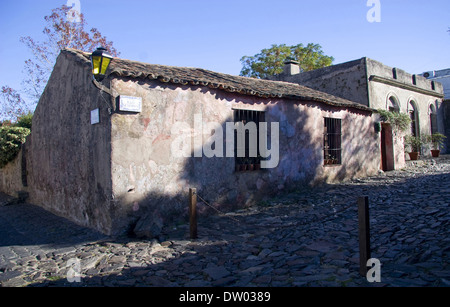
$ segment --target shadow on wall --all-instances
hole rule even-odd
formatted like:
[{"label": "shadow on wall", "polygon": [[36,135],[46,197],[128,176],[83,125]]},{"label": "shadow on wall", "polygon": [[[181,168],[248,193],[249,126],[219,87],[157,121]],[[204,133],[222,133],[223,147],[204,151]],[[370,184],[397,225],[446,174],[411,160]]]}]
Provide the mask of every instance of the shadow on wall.
[{"label": "shadow on wall", "polygon": [[375,170],[379,168],[381,161],[379,142],[380,134],[375,132],[374,126],[370,117],[358,118],[357,120],[351,119],[352,115],[347,113],[343,118],[344,125],[343,130],[343,143],[347,146],[343,148],[344,161],[337,174],[336,179],[339,180],[344,180],[373,175]]},{"label": "shadow on wall", "polygon": [[[235,157],[227,157],[227,150],[232,143],[227,136],[227,122],[234,122],[234,118],[228,117],[220,123],[221,142],[212,142],[217,139],[217,130],[205,129],[203,133],[203,146],[192,146],[187,158],[175,161],[181,164],[181,171],[172,178],[171,185],[176,187],[176,191],[172,193],[150,191],[142,198],[127,202],[127,193],[118,196],[117,200],[127,211],[128,233],[144,237],[153,237],[158,235],[163,226],[173,224],[186,222],[188,218],[188,188],[196,188],[199,196],[204,199],[213,207],[223,212],[250,206],[269,197],[304,186],[321,183],[327,180],[328,172],[323,166],[323,112],[333,114],[344,110],[316,103],[300,103],[296,101],[275,101],[268,99],[249,97],[242,98],[237,95],[231,97],[220,91],[202,88],[202,92],[209,92],[216,100],[244,104],[251,109],[256,106],[265,108],[265,120],[268,124],[267,139],[267,148],[273,151],[277,147],[271,128],[271,123],[278,123],[279,133],[278,151],[279,155],[277,167],[246,172],[235,171]],[[333,174],[334,179],[348,178],[349,174],[358,173],[364,168],[361,159],[350,159],[350,164],[341,165],[337,175]],[[367,131],[367,140],[359,143],[353,152],[363,151],[372,141],[370,131]],[[199,215],[216,214],[216,210],[202,204],[199,199]],[[222,157],[215,156],[209,158],[205,156],[204,149],[217,150],[221,148]],[[358,135],[366,123],[361,119],[360,125],[351,129],[352,137]],[[188,124],[194,128],[194,118]],[[199,108],[198,113],[205,111]],[[206,123],[208,118],[204,115]],[[271,155],[268,159],[275,158]],[[348,119],[344,116],[343,121]],[[191,145],[196,143],[192,140]]]}]

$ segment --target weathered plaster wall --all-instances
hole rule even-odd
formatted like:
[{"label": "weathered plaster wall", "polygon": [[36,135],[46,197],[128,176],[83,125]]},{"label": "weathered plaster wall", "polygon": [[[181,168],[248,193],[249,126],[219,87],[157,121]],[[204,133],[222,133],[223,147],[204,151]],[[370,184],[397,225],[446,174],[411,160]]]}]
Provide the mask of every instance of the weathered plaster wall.
[{"label": "weathered plaster wall", "polygon": [[[28,147],[27,164],[30,201],[35,204],[84,226],[88,226],[109,234],[112,227],[111,214],[114,214],[114,209],[111,205],[110,152],[110,124],[104,100],[100,96],[100,91],[93,86],[91,74],[87,65],[76,61],[75,57],[67,53],[61,53],[58,59],[46,88],[39,102],[33,117],[33,127],[31,135],[31,143]],[[90,125],[90,111],[96,108],[100,108],[100,124]],[[107,100],[109,95],[103,94]]]},{"label": "weathered plaster wall", "polygon": [[[122,205],[122,223],[139,223],[139,219],[153,219],[163,223],[173,218],[184,218],[187,213],[187,194],[190,187],[197,188],[202,197],[221,209],[248,205],[267,195],[302,184],[306,185],[326,181],[344,180],[353,177],[370,175],[377,172],[380,164],[379,137],[374,131],[371,113],[360,114],[315,103],[265,99],[238,95],[202,87],[180,87],[156,82],[148,84],[126,79],[114,79],[113,88],[122,95],[143,97],[143,111],[138,114],[114,114],[112,118],[112,183],[114,194]],[[208,122],[219,122],[225,132],[225,123],[233,120],[233,107],[261,110],[266,110],[266,121],[280,123],[280,160],[277,168],[251,172],[235,172],[234,158],[204,157],[177,158],[171,147],[177,136],[172,130],[174,124],[182,122],[188,124],[187,133],[195,133],[195,115],[201,113],[204,125]],[[323,116],[342,119],[343,145],[342,166],[323,167]],[[204,136],[203,143],[212,135],[209,129]],[[193,146],[192,151],[199,149]]]},{"label": "weathered plaster wall", "polygon": [[285,74],[278,75],[273,77],[274,80],[296,83],[324,92],[368,106],[367,81],[365,63],[366,58],[362,58],[360,59],[319,69],[290,76]]},{"label": "weathered plaster wall", "polygon": [[434,105],[436,109],[440,103],[440,99],[419,93],[415,93],[411,91],[380,83],[371,81],[370,91],[372,109],[388,109],[389,97],[394,96],[399,105],[401,113],[408,113],[411,109],[408,102],[413,101],[417,108],[419,121],[420,133],[431,134],[430,113],[430,105]]},{"label": "weathered plaster wall", "polygon": [[[369,91],[370,101],[370,107],[376,109],[389,109],[389,98],[393,97],[399,106],[400,112],[408,114],[411,110],[410,101],[414,104],[418,113],[418,118],[419,134],[431,134],[430,106],[433,105],[435,109],[440,113],[440,105],[442,100],[436,96],[430,95],[388,84],[382,83],[375,81],[370,81]],[[393,68],[384,65],[376,61],[369,59],[367,63],[368,73],[369,77],[374,75],[393,80]],[[403,168],[405,164],[404,159],[409,159],[408,155],[404,156],[403,139],[399,134],[395,143],[394,153],[396,158],[395,169]],[[396,81],[406,84],[412,85],[412,75],[398,69],[396,73],[397,77]],[[417,75],[416,78],[416,87],[422,89],[431,91],[431,81]],[[442,85],[436,81],[434,93],[438,94],[443,92]],[[438,131],[442,133],[444,128],[441,119],[441,114],[438,117]],[[428,156],[430,155],[429,147],[424,146],[422,154]]]},{"label": "weathered plaster wall", "polygon": [[[379,76],[385,78],[395,80],[402,83],[410,85],[414,85],[415,87],[428,90],[432,90],[431,80],[424,78],[423,76],[410,74],[403,70],[402,69],[390,67],[372,59],[366,58],[367,66],[367,73],[368,77],[374,75]],[[435,88],[433,91],[437,93],[443,93],[443,88],[441,83],[435,81]],[[416,85],[413,84],[413,76],[415,76]],[[396,72],[396,78],[394,79],[394,69]]]},{"label": "weathered plaster wall", "polygon": [[17,193],[20,191],[25,190],[22,179],[22,160],[23,150],[21,149],[15,159],[0,169],[0,191],[7,194],[12,196],[17,197]]}]

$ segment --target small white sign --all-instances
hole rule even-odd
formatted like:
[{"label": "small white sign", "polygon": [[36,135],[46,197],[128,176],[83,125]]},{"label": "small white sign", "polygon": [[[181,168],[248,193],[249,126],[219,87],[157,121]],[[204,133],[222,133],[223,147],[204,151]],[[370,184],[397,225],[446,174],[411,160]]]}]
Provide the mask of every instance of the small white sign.
[{"label": "small white sign", "polygon": [[142,97],[122,96],[122,94],[119,98],[119,110],[121,111],[134,112],[138,113],[142,112]]},{"label": "small white sign", "polygon": [[96,109],[91,111],[91,125],[98,124],[100,121],[99,113],[99,109],[98,108]]}]

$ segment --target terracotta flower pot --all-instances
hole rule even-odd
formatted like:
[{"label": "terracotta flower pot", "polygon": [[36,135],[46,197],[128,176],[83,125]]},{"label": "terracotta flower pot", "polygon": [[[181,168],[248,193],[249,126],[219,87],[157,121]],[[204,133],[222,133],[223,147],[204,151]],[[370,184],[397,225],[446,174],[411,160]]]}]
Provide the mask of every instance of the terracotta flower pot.
[{"label": "terracotta flower pot", "polygon": [[410,152],[409,154],[410,160],[418,160],[419,154],[418,152]]},{"label": "terracotta flower pot", "polygon": [[439,157],[440,153],[440,150],[431,150],[432,157]]}]

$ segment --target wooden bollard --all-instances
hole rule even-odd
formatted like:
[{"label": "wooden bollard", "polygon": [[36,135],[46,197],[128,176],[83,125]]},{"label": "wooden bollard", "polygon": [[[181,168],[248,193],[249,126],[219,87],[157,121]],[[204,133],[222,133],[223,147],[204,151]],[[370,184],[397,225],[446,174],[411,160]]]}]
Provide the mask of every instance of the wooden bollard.
[{"label": "wooden bollard", "polygon": [[370,245],[370,230],[369,207],[369,197],[358,197],[358,210],[359,232],[359,241],[360,263],[360,276],[366,276],[367,272],[367,261],[371,258]]},{"label": "wooden bollard", "polygon": [[197,211],[196,207],[197,203],[197,192],[195,188],[190,188],[189,191],[189,210],[190,230],[190,238],[193,239],[197,239]]}]

